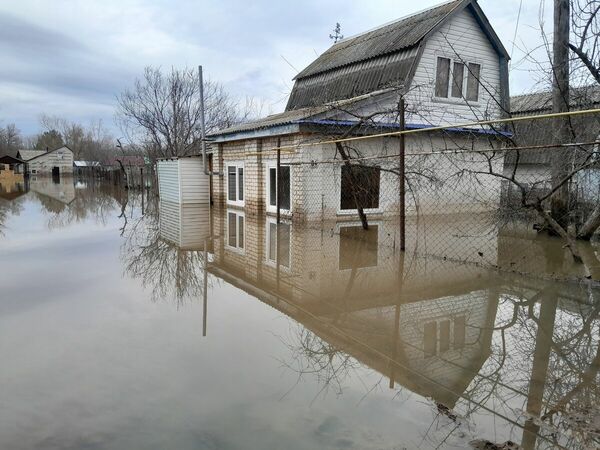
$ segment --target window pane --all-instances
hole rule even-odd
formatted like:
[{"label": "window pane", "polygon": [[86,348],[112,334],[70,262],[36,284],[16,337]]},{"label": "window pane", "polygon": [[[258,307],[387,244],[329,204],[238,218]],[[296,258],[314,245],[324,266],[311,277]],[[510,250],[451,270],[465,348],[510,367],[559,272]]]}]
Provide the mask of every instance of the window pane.
[{"label": "window pane", "polygon": [[237,200],[236,199],[236,167],[234,166],[228,166],[228,200],[233,201]]},{"label": "window pane", "polygon": [[454,319],[454,348],[459,349],[464,347],[465,343],[466,325],[466,321],[464,316],[461,316]]},{"label": "window pane", "polygon": [[281,209],[290,210],[290,166],[280,166],[279,189],[280,201],[280,205]]},{"label": "window pane", "polygon": [[238,200],[243,201],[244,197],[244,170],[242,167],[238,168]]},{"label": "window pane", "polygon": [[424,340],[423,349],[426,357],[435,356],[437,352],[437,322],[431,322],[424,325]]},{"label": "window pane", "polygon": [[291,267],[290,266],[290,248],[291,228],[290,224],[284,223],[279,224],[279,232],[278,236],[279,242],[279,264],[287,268]]},{"label": "window pane", "polygon": [[459,62],[455,62],[453,66],[453,74],[452,93],[452,97],[459,98],[463,97],[463,91],[464,69],[464,64]]},{"label": "window pane", "polygon": [[276,261],[277,253],[276,255],[277,224],[270,221],[268,231],[269,235],[269,239],[268,258],[272,261]]},{"label": "window pane", "polygon": [[354,210],[360,207],[367,209],[374,209],[379,207],[380,169],[376,167],[348,166],[342,166],[340,208],[343,210]]},{"label": "window pane", "polygon": [[277,183],[276,176],[276,168],[270,168],[269,171],[269,204],[272,206],[276,206],[276,196],[277,188],[276,181]]},{"label": "window pane", "polygon": [[440,97],[447,98],[448,96],[449,75],[450,69],[450,60],[447,58],[437,57],[437,64],[436,77],[435,96]]},{"label": "window pane", "polygon": [[467,78],[467,101],[478,101],[479,85],[481,66],[478,64],[473,63],[469,63],[468,67],[469,71]]},{"label": "window pane", "polygon": [[237,247],[237,241],[236,224],[237,218],[236,214],[232,213],[228,213],[228,242],[229,246],[236,247]]},{"label": "window pane", "polygon": [[439,323],[439,329],[440,337],[439,335],[440,345],[440,353],[444,352],[449,350],[450,346],[450,320],[445,320]]},{"label": "window pane", "polygon": [[242,216],[238,216],[238,247],[241,249],[245,248],[244,247],[244,217]]}]

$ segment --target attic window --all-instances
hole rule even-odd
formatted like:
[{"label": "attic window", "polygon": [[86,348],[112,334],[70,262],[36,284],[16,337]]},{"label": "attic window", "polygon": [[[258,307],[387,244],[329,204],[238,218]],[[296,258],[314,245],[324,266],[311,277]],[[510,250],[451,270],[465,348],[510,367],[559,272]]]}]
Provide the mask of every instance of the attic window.
[{"label": "attic window", "polygon": [[481,65],[476,63],[459,61],[455,61],[449,58],[441,57],[437,57],[435,95],[436,98],[444,98],[465,99],[471,102],[478,102],[481,69]]}]

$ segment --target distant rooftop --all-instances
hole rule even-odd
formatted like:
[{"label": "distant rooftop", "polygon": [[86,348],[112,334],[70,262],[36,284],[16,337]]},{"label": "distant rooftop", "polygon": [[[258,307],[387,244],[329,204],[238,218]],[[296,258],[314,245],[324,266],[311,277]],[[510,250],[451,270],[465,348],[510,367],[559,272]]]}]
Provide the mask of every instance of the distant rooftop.
[{"label": "distant rooftop", "polygon": [[[535,113],[550,112],[552,109],[552,90],[520,95],[511,97],[511,112],[516,115],[522,115],[528,113]],[[590,85],[582,87],[572,88],[570,94],[570,106],[574,109],[578,109],[596,107],[600,104],[600,85]]]}]

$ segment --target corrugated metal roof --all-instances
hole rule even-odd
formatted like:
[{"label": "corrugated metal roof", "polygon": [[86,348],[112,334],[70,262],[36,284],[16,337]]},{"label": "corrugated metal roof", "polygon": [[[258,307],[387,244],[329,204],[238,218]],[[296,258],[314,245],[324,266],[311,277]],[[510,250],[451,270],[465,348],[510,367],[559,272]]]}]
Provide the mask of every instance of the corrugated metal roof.
[{"label": "corrugated metal roof", "polygon": [[19,150],[17,157],[24,161],[28,161],[35,158],[45,154],[48,153],[44,150]]},{"label": "corrugated metal roof", "polygon": [[445,18],[465,0],[453,0],[382,26],[373,30],[343,40],[335,44],[312,63],[298,74],[296,78],[301,78],[313,75],[336,68],[383,55],[396,52],[415,46],[441,21]]},{"label": "corrugated metal roof", "polygon": [[298,79],[290,96],[286,109],[290,110],[318,105],[335,100],[351,98],[383,88],[404,83],[418,54],[418,46],[413,48],[374,58],[351,65],[347,65],[311,76]]},{"label": "corrugated metal roof", "polygon": [[[545,91],[521,95],[511,97],[511,110],[514,115],[522,115],[526,113],[547,112],[551,111],[552,107],[552,90]],[[591,85],[571,89],[570,98],[570,104],[573,109],[580,109],[594,106],[600,104],[600,86],[596,85]]]},{"label": "corrugated metal roof", "polygon": [[328,105],[324,105],[316,108],[304,108],[271,115],[261,119],[237,125],[215,132],[209,134],[209,136],[216,136],[241,132],[246,131],[262,129],[280,125],[283,125],[295,123],[300,120],[305,119],[324,112],[332,108]]},{"label": "corrugated metal roof", "polygon": [[100,162],[96,161],[74,161],[74,163],[73,163],[75,167],[85,168],[88,167],[99,167],[101,166]]}]

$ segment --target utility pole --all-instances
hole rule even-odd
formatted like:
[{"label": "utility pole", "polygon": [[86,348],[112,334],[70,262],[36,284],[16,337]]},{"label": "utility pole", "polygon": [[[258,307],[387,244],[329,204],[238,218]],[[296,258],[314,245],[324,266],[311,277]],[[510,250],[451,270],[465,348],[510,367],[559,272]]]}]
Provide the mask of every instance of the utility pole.
[{"label": "utility pole", "polygon": [[[569,0],[554,0],[554,29],[552,75],[552,99],[553,113],[569,112],[569,79],[570,75],[569,64],[569,40],[570,18],[570,7]],[[552,217],[566,230],[569,222],[569,183],[564,181],[569,172],[570,153],[568,149],[552,149],[551,168],[552,183],[553,189],[562,184],[552,197],[551,202]],[[556,119],[555,130],[557,143],[564,144],[568,143],[570,138],[568,117],[561,117]]]}]

